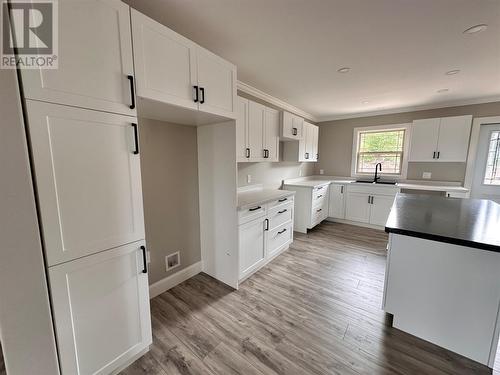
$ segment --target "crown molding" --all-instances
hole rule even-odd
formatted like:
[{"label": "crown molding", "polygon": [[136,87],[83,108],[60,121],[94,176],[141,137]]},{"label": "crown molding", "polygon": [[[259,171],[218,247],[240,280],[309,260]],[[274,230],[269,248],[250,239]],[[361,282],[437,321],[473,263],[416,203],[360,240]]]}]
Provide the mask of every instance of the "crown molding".
[{"label": "crown molding", "polygon": [[282,100],[268,94],[256,88],[238,80],[237,83],[237,88],[238,90],[267,102],[278,107],[314,122],[317,122],[318,120],[315,116],[298,108],[287,103]]},{"label": "crown molding", "polygon": [[375,111],[341,115],[326,116],[317,118],[317,122],[324,122],[356,118],[369,117],[381,115],[394,114],[418,111],[444,108],[488,103],[500,102],[500,96],[491,96],[489,97],[461,100],[439,103],[419,106],[415,106]]}]

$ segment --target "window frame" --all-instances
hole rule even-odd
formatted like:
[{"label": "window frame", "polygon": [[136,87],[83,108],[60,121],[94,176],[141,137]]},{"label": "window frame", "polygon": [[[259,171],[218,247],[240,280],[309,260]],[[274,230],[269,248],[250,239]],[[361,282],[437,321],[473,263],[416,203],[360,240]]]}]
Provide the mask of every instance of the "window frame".
[{"label": "window frame", "polygon": [[[500,187],[500,185],[498,184],[496,184],[486,183],[486,171],[488,167],[488,155],[490,151],[489,146],[488,149],[486,151],[486,161],[484,165],[483,166],[483,176],[482,180],[481,185],[488,187]],[[498,130],[492,130],[491,132],[490,130],[489,137],[491,143],[491,137],[493,133],[498,132]],[[498,148],[497,151],[498,153]]]},{"label": "window frame", "polygon": [[400,130],[405,130],[405,134],[403,144],[401,167],[401,174],[385,173],[383,171],[378,175],[389,177],[398,180],[406,179],[407,175],[409,147],[411,134],[411,123],[404,123],[402,124],[394,124],[374,126],[356,127],[353,130],[353,139],[351,165],[351,177],[357,178],[362,177],[372,176],[374,172],[357,172],[357,159],[359,143],[359,133],[364,132],[376,132]]}]

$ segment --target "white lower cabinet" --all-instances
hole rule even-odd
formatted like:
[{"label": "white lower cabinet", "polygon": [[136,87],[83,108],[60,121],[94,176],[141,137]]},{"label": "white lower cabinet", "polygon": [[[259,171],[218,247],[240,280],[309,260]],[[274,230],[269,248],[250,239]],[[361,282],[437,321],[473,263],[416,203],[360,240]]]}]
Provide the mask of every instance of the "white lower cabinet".
[{"label": "white lower cabinet", "polygon": [[148,278],[143,250],[144,240],[48,268],[56,333],[58,344],[62,374],[108,374],[124,365],[135,356],[148,348],[152,341],[150,318]]},{"label": "white lower cabinet", "polygon": [[347,193],[345,205],[345,219],[350,221],[364,223],[379,226],[385,226],[387,220],[396,194],[400,190],[394,186],[367,186],[351,185],[346,187]]},{"label": "white lower cabinet", "polygon": [[307,233],[307,230],[312,228],[328,217],[329,207],[329,181],[315,186],[300,186],[291,184],[289,185],[285,184],[284,187],[285,190],[295,191],[295,197],[296,215],[294,215],[294,230],[301,233]]},{"label": "white lower cabinet", "polygon": [[243,209],[238,211],[239,223],[239,279],[243,280],[259,269],[274,257],[286,249],[293,240],[294,196],[277,199],[266,203]]},{"label": "white lower cabinet", "polygon": [[328,216],[332,218],[343,219],[345,218],[345,196],[346,186],[342,184],[338,184],[332,183],[329,188],[329,214]]}]

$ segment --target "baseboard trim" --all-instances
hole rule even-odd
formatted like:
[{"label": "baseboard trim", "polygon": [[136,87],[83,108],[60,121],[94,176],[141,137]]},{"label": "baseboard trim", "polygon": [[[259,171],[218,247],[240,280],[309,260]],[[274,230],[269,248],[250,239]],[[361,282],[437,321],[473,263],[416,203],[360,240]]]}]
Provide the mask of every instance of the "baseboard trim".
[{"label": "baseboard trim", "polygon": [[363,227],[380,230],[384,231],[385,227],[384,226],[380,226],[367,223],[357,222],[344,219],[340,219],[328,217],[328,218],[324,220],[330,222],[335,222],[343,224],[347,224],[356,226]]},{"label": "baseboard trim", "polygon": [[161,294],[177,285],[186,280],[194,276],[202,271],[202,263],[203,262],[199,261],[179,271],[174,274],[164,278],[150,285],[149,290],[151,299]]}]

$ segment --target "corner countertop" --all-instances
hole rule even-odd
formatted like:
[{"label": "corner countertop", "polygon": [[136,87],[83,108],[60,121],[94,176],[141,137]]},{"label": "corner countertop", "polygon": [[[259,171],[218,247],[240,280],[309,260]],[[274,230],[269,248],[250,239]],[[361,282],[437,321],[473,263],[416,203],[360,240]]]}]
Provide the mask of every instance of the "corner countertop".
[{"label": "corner countertop", "polygon": [[[454,192],[466,193],[470,190],[455,182],[426,181],[414,180],[404,180],[393,185],[388,185],[380,184],[376,186],[396,187],[403,189],[416,190],[431,191]],[[350,177],[328,176],[321,175],[317,176],[310,176],[299,178],[284,180],[283,184],[290,187],[311,187],[311,188],[332,183],[343,184],[357,184],[354,178]],[[369,186],[370,184],[363,183],[364,186]]]},{"label": "corner countertop", "polygon": [[292,191],[273,189],[265,189],[261,186],[255,186],[239,189],[237,196],[237,209],[244,209],[278,199],[284,198],[285,197],[292,196],[296,193]]},{"label": "corner countertop", "polygon": [[485,199],[462,199],[423,195],[398,193],[391,211],[385,228],[386,232],[404,235],[491,251],[500,252],[500,204]]}]

